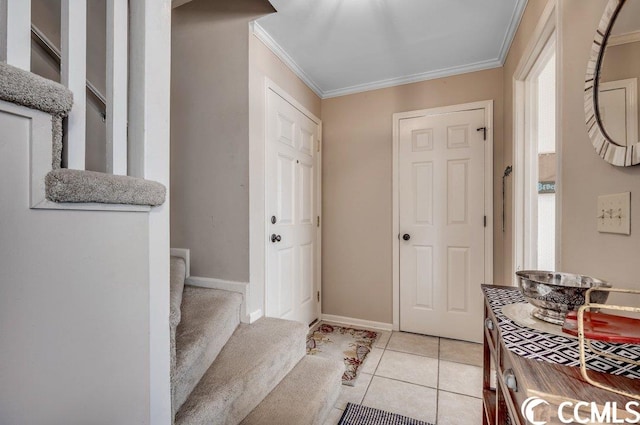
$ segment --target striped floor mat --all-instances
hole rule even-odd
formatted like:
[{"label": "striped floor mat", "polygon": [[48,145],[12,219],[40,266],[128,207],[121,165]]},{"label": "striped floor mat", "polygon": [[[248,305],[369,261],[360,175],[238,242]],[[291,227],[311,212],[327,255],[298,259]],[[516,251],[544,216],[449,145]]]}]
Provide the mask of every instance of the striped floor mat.
[{"label": "striped floor mat", "polygon": [[346,408],[338,424],[339,425],[432,425],[432,424],[400,415],[357,404],[348,403]]}]

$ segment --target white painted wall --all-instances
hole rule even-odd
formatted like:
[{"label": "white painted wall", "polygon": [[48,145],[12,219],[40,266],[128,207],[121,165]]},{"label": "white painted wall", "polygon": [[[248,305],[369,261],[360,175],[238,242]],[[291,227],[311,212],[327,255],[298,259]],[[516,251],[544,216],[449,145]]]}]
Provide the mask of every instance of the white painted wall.
[{"label": "white painted wall", "polygon": [[0,292],[0,424],[149,424],[149,333],[150,329],[149,216],[145,213],[29,210],[29,123],[27,119],[0,112]]}]

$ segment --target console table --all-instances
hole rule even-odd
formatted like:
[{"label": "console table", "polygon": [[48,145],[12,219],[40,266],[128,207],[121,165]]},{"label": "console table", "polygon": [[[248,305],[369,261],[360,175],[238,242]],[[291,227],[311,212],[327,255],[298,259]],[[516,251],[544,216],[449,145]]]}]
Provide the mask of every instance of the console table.
[{"label": "console table", "polygon": [[[566,417],[573,415],[573,405],[581,401],[589,403],[594,402],[601,408],[608,402],[616,402],[618,409],[616,418],[635,418],[624,409],[631,399],[591,386],[582,379],[579,368],[574,365],[579,361],[573,358],[573,341],[568,337],[556,336],[520,326],[502,314],[502,306],[510,302],[524,302],[519,289],[514,287],[503,287],[492,285],[482,285],[485,302],[483,396],[484,414],[483,425],[505,424],[528,425],[521,412],[522,403],[530,397],[539,397],[546,401],[533,409],[535,421],[544,421],[548,424],[561,424],[558,414],[558,406],[564,402],[571,402],[572,406],[563,411]],[[615,373],[634,377],[629,377],[600,372],[593,372],[593,377],[615,387],[626,389],[634,393],[640,392],[640,379],[635,379],[640,371],[632,369],[615,370],[609,365],[595,361],[591,369],[610,368]],[[579,409],[582,418],[588,417],[591,409],[587,407]],[[629,348],[640,350],[639,345]],[[540,349],[547,346],[548,350]]]}]

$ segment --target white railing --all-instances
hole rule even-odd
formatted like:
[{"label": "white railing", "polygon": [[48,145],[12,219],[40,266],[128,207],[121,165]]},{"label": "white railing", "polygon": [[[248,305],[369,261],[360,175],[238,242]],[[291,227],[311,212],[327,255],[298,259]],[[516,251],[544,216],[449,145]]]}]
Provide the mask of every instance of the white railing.
[{"label": "white railing", "polygon": [[61,74],[61,83],[71,90],[74,96],[74,105],[68,116],[64,142],[64,150],[67,168],[81,170],[85,169],[86,121],[86,37],[87,33],[86,18],[86,0],[61,0],[61,52],[62,56],[60,68]]},{"label": "white railing", "polygon": [[[127,130],[128,114],[128,90],[129,68],[128,58],[129,44],[129,9],[128,0],[107,0],[106,9],[107,38],[106,51],[106,171],[113,174],[127,175],[128,134]],[[85,170],[86,143],[87,101],[86,93],[87,81],[87,0],[61,0],[61,35],[60,64],[61,82],[73,92],[74,104],[67,120],[64,141],[65,160],[67,168]],[[30,71],[31,43],[31,0],[0,0],[0,59],[12,65]]]}]

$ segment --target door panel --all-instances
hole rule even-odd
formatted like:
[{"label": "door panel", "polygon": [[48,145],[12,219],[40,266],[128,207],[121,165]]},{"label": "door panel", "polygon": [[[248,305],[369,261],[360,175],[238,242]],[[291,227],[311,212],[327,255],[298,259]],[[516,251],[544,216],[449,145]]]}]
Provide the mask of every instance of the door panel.
[{"label": "door panel", "polygon": [[400,235],[409,234],[410,240],[400,239],[400,330],[479,342],[482,334],[482,301],[480,285],[484,280],[484,184],[485,144],[482,134],[475,129],[487,126],[484,109],[478,109],[416,118],[402,119],[399,124],[399,179]]},{"label": "door panel", "polygon": [[279,288],[279,300],[276,311],[277,317],[286,318],[293,313],[294,297],[294,289],[293,285],[294,279],[294,262],[293,258],[294,254],[292,247],[286,247],[284,248],[280,248],[276,251],[278,276],[279,276],[278,284]]},{"label": "door panel", "polygon": [[429,225],[433,224],[433,162],[426,162],[424,163],[417,163],[413,164],[414,170],[414,177],[413,181],[414,185],[415,201],[415,223]]},{"label": "door panel", "polygon": [[415,252],[416,270],[416,286],[415,307],[420,307],[429,309],[433,308],[434,291],[433,266],[433,246],[418,246],[414,245]]},{"label": "door panel", "polygon": [[277,179],[276,183],[277,191],[277,217],[281,225],[288,224],[292,224],[294,215],[294,186],[295,162],[294,157],[278,152],[277,161]]},{"label": "door panel", "polygon": [[[317,193],[315,145],[319,132],[318,125],[270,89],[267,96],[266,185],[266,207],[267,217],[265,315],[299,321],[308,324],[317,318],[316,284],[316,237]],[[275,224],[270,220],[275,216]],[[273,242],[272,235],[276,238]]]}]

